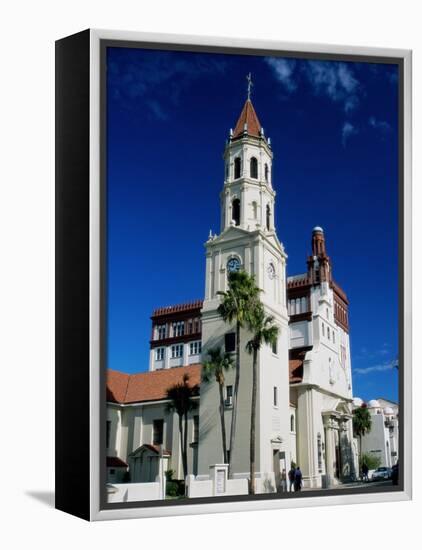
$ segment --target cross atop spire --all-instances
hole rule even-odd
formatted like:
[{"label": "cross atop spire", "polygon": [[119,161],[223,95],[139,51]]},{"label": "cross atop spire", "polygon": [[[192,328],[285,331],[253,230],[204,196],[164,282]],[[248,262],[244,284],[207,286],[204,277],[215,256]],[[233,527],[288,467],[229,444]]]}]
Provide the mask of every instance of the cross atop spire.
[{"label": "cross atop spire", "polygon": [[250,102],[251,97],[251,93],[253,85],[251,74],[250,71],[249,73],[246,77],[248,83],[247,86],[247,98]]}]

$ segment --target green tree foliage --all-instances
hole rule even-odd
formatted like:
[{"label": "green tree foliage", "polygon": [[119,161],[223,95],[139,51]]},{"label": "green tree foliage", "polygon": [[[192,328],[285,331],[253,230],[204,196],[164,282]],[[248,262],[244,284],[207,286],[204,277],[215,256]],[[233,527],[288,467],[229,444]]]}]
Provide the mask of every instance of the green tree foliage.
[{"label": "green tree foliage", "polygon": [[233,403],[230,433],[228,468],[228,473],[231,477],[233,452],[235,439],[237,411],[237,405],[240,377],[240,336],[241,328],[244,327],[252,310],[259,296],[260,290],[255,283],[254,277],[242,270],[235,272],[230,272],[228,276],[228,288],[227,292],[217,292],[222,297],[222,301],[218,308],[218,312],[226,323],[230,324],[235,323],[236,329],[236,344],[235,381],[233,391]]},{"label": "green tree foliage", "polygon": [[381,458],[365,453],[360,456],[359,462],[360,468],[361,470],[364,463],[368,468],[368,470],[374,470],[378,468],[381,464]]}]

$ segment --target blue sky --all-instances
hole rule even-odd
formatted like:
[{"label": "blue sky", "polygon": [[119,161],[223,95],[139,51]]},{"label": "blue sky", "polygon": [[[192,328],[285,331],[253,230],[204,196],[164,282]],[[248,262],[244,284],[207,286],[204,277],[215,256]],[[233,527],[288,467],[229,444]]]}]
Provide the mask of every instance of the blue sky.
[{"label": "blue sky", "polygon": [[398,350],[398,71],[394,65],[132,49],[107,48],[108,324],[108,367],[127,372],[147,371],[152,309],[204,297],[204,244],[210,231],[219,232],[219,199],[224,173],[222,154],[230,128],[234,127],[246,97],[246,75],[251,71],[254,85],[251,99],[267,136],[271,137],[274,155],[273,180],[277,194],[275,217],[277,232],[287,251],[289,275],[306,271],[306,258],[310,251],[312,228],[317,224],[324,228],[328,252],[332,259],[334,277],[349,296],[354,394],[366,399],[380,396],[397,400],[398,374],[393,366]]}]

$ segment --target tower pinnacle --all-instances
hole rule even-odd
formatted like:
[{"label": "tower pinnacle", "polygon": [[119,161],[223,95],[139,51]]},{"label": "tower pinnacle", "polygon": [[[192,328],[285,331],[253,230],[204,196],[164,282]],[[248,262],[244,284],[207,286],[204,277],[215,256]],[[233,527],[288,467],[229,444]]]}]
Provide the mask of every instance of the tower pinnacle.
[{"label": "tower pinnacle", "polygon": [[250,71],[246,78],[248,83],[247,86],[247,100],[249,100],[250,102],[251,96],[251,89],[253,85],[251,74]]}]

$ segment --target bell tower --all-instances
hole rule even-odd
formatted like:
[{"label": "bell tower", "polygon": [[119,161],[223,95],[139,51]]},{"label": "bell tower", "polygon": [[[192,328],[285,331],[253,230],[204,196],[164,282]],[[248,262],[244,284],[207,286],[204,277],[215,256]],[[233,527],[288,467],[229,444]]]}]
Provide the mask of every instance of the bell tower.
[{"label": "bell tower", "polygon": [[260,123],[250,98],[248,98],[244,105],[234,130],[230,130],[229,138],[224,152],[225,172],[224,188],[221,193],[221,232],[233,225],[249,231],[255,231],[258,227],[269,231],[274,229],[274,207],[275,193],[272,187],[272,166],[273,154],[271,150],[270,140],[265,137],[264,130]]},{"label": "bell tower", "polygon": [[[274,215],[276,193],[273,187],[272,174],[273,153],[270,140],[265,134],[250,97],[252,82],[248,76],[248,94],[234,129],[230,131],[224,152],[225,174],[223,188],[220,194],[221,220],[219,235],[211,233],[206,243],[206,285],[202,312],[202,358],[207,360],[207,350],[218,347],[223,351],[233,351],[234,326],[224,322],[217,310],[221,302],[219,292],[228,290],[228,272],[243,269],[255,278],[256,285],[262,290],[260,297],[267,315],[272,315],[279,328],[279,338],[276,346],[263,345],[258,355],[258,379],[256,445],[257,492],[271,492],[271,487],[275,488],[281,471],[290,466],[289,385],[289,334],[286,301],[286,253],[276,234]],[[246,477],[249,471],[249,439],[252,381],[252,357],[246,352],[246,343],[252,337],[244,327],[240,337],[240,352],[241,374],[239,391],[235,445],[231,452],[233,477]],[[201,384],[198,469],[199,475],[208,475],[210,466],[222,463],[222,447],[218,408],[219,399],[217,384]],[[229,435],[232,410],[228,399],[224,414]],[[234,370],[225,374],[226,386],[234,386]]]}]

